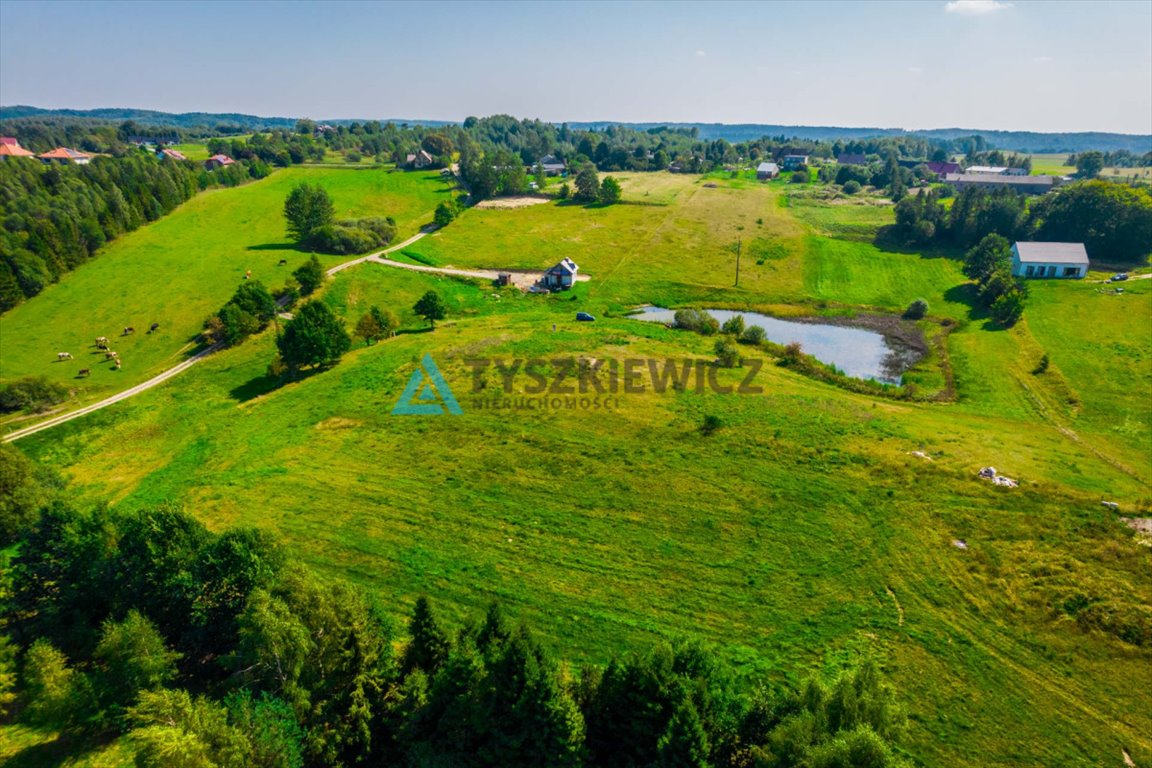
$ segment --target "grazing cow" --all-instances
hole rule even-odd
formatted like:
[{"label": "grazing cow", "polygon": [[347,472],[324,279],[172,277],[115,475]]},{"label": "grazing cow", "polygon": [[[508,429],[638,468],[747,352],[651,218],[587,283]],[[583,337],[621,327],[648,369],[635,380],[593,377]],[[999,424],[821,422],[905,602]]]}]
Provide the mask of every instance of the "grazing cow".
[{"label": "grazing cow", "polygon": [[121,368],[121,362],[118,356],[115,359],[114,366],[114,370],[120,370]]},{"label": "grazing cow", "polygon": [[77,378],[90,376],[90,369],[86,368],[80,370],[78,374]]},{"label": "grazing cow", "polygon": [[70,353],[66,352],[59,352],[57,355],[57,361],[71,360],[74,358]]},{"label": "grazing cow", "polygon": [[148,332],[150,334],[156,331],[159,327],[159,323],[153,322],[155,323],[152,323]]},{"label": "grazing cow", "polygon": [[278,261],[278,266],[286,266],[287,264],[287,259],[282,259]]},{"label": "grazing cow", "polygon": [[101,336],[96,338],[95,342],[95,346],[99,349],[107,349],[108,343],[107,337]]},{"label": "grazing cow", "polygon": [[124,327],[122,335],[129,335],[135,333],[135,331],[134,327]]},{"label": "grazing cow", "polygon": [[105,359],[107,360],[114,359],[118,358],[118,353],[114,351],[108,350],[105,353]]}]

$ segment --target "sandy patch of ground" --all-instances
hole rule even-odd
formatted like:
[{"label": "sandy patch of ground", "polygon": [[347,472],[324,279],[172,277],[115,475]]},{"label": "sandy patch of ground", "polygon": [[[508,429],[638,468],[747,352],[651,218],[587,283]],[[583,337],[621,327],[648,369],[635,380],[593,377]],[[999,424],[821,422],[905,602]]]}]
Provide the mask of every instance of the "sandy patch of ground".
[{"label": "sandy patch of ground", "polygon": [[537,205],[549,202],[551,198],[540,196],[517,196],[515,197],[508,197],[488,199],[477,203],[474,207],[478,209],[513,209]]},{"label": "sandy patch of ground", "polygon": [[1122,517],[1121,519],[1125,524],[1136,532],[1135,537],[1138,542],[1145,545],[1152,546],[1152,518],[1126,518]]}]

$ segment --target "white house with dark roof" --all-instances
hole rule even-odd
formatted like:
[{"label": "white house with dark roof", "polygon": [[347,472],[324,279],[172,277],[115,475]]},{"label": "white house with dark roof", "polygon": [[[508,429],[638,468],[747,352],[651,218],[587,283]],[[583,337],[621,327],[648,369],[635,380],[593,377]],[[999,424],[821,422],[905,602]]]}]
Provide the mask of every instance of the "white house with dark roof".
[{"label": "white house with dark roof", "polygon": [[544,275],[541,281],[544,287],[552,290],[563,289],[570,289],[576,281],[578,266],[569,258],[564,258],[563,260],[548,270]]},{"label": "white house with dark roof", "polygon": [[1017,242],[1012,245],[1012,274],[1017,277],[1034,278],[1083,278],[1088,272],[1089,260],[1083,243],[1037,242]]}]

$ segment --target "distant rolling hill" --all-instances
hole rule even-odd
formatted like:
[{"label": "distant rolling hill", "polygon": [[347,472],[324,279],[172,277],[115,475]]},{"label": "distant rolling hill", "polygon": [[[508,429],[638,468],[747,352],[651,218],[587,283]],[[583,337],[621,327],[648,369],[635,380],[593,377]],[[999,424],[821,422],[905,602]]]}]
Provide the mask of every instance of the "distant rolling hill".
[{"label": "distant rolling hill", "polygon": [[[793,126],[769,124],[745,124],[593,121],[567,123],[575,129],[602,129],[611,125],[621,125],[640,130],[662,127],[697,130],[701,139],[711,140],[722,138],[731,142],[740,142],[767,136],[810,139],[856,139],[881,136],[911,135],[944,140],[979,135],[996,148],[1021,152],[1044,153],[1078,152],[1090,149],[1105,151],[1127,150],[1140,155],[1152,151],[1152,135],[1123,134],[1102,132],[1050,133],[960,128],[942,128],[909,130],[894,128],[826,126]],[[235,126],[247,132],[295,127],[297,117],[265,117],[236,113],[176,113],[124,108],[104,108],[87,110],[45,109],[22,105],[0,107],[0,120],[42,117],[63,117],[118,121],[132,120],[143,125],[172,126],[183,128]],[[455,124],[451,121],[389,118],[380,121],[430,126]],[[332,124],[349,124],[357,120],[340,119],[317,121]]]}]

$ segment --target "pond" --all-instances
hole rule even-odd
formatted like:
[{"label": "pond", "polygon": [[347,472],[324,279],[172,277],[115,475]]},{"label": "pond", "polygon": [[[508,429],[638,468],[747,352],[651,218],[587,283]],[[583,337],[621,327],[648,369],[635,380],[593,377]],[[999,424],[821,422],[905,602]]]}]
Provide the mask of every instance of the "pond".
[{"label": "pond", "polygon": [[[897,344],[891,344],[884,335],[875,331],[825,323],[786,321],[755,312],[714,309],[704,309],[721,324],[737,315],[743,315],[745,327],[759,326],[764,329],[769,340],[784,345],[794,342],[800,343],[804,352],[823,362],[834,366],[848,376],[898,385],[903,381],[901,374],[915,363],[917,356]],[[674,322],[675,310],[649,306],[641,309],[631,317],[638,320],[670,324]]]}]

